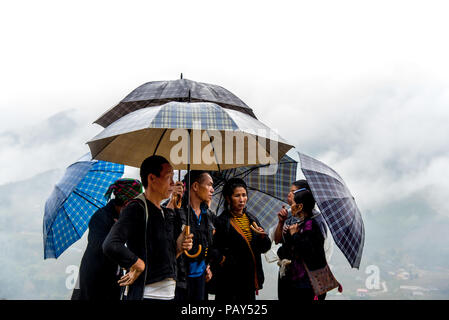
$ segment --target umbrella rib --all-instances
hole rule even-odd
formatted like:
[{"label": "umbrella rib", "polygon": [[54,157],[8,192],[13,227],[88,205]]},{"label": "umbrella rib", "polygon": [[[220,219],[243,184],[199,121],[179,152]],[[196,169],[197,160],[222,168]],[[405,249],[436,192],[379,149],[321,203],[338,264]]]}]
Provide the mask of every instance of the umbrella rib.
[{"label": "umbrella rib", "polygon": [[[238,174],[238,176],[240,176],[246,173],[247,173],[247,175],[256,169],[270,166],[270,164],[265,164],[263,165],[258,165],[251,167],[244,171]],[[285,161],[287,162],[276,163],[277,165],[290,164],[297,164],[297,162],[293,161]]]},{"label": "umbrella rib", "polygon": [[81,194],[75,190],[72,192],[77,195],[91,204],[97,208],[99,209],[102,207],[100,207],[91,201]]},{"label": "umbrella rib", "polygon": [[[115,140],[120,136],[118,135],[116,135],[111,141],[104,145],[106,146],[102,147],[100,151],[95,154],[95,156],[91,153],[91,156],[92,160],[98,160],[94,158],[104,150]],[[90,146],[89,147],[90,149]]]},{"label": "umbrella rib", "polygon": [[260,192],[270,197],[278,200],[282,202],[286,203],[286,201],[268,193],[259,189],[248,186],[248,189],[255,191]]},{"label": "umbrella rib", "polygon": [[168,129],[164,129],[164,131],[161,136],[156,146],[155,150],[153,154],[153,156],[155,155],[161,142],[163,137],[165,134],[167,130]]}]

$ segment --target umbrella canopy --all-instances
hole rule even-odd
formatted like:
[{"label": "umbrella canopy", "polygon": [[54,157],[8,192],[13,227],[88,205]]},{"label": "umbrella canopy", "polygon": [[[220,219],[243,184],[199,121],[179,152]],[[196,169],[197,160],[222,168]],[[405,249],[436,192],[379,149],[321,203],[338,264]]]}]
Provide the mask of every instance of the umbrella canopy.
[{"label": "umbrella canopy", "polygon": [[299,153],[301,168],[304,174],[319,208],[331,232],[335,242],[347,259],[353,268],[359,268],[363,250],[365,234],[363,222],[360,211],[355,202],[354,198],[351,194],[347,186],[339,174],[334,170],[325,164],[305,154]]},{"label": "umbrella canopy", "polygon": [[187,169],[188,164],[192,170],[223,170],[248,165],[276,163],[292,146],[283,139],[275,132],[258,120],[246,114],[234,110],[223,108],[217,104],[205,102],[198,103],[170,102],[163,105],[144,108],[127,114],[110,125],[87,143],[94,159],[114,162],[136,167],[140,167],[143,160],[150,155],[160,155],[169,160],[175,169]]},{"label": "umbrella canopy", "polygon": [[67,168],[63,177],[55,186],[50,196],[46,201],[43,225],[44,259],[51,258],[58,258],[71,244],[80,239],[87,228],[91,216],[98,209],[106,205],[107,202],[105,194],[111,184],[123,175],[124,171],[124,165],[102,161],[92,160],[89,153]]},{"label": "umbrella canopy", "polygon": [[297,172],[297,162],[287,155],[284,155],[277,165],[268,166],[270,165],[249,166],[225,170],[218,172],[210,172],[214,181],[214,195],[211,204],[211,208],[219,215],[224,207],[224,199],[222,196],[222,190],[226,182],[230,179],[235,177],[243,179],[247,185],[248,189],[248,200],[246,208],[249,212],[257,217],[266,230],[277,222],[277,215],[273,213],[274,207],[280,210],[283,205],[288,205],[285,200],[291,186],[291,183],[296,180]]},{"label": "umbrella canopy", "polygon": [[102,115],[94,122],[104,127],[109,125],[120,118],[129,113],[143,108],[165,104],[170,101],[189,102],[210,102],[218,104],[222,107],[239,111],[249,115],[254,118],[256,118],[252,110],[240,99],[232,93],[223,87],[211,84],[198,82],[187,79],[179,79],[168,81],[156,81],[145,83],[134,90],[115,106]]}]

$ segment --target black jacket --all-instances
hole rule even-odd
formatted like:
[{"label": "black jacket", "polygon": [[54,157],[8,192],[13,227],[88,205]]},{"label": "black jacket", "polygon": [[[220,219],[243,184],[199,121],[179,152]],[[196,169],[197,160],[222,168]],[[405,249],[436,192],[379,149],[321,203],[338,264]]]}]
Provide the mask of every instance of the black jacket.
[{"label": "black jacket", "polygon": [[[278,253],[281,259],[286,259],[285,258],[304,262],[311,271],[325,267],[327,263],[326,260],[324,248],[324,238],[319,226],[318,222],[313,219],[306,219],[300,227],[300,231],[291,236],[288,232],[285,238],[285,242]],[[308,220],[312,222],[310,230],[305,230],[304,227]]]},{"label": "black jacket", "polygon": [[127,300],[138,300],[143,299],[143,294],[145,285],[163,280],[167,278],[172,278],[176,280],[176,238],[181,233],[180,224],[175,221],[175,214],[173,210],[162,207],[164,217],[158,208],[146,199],[149,213],[147,226],[145,228],[145,207],[141,200],[136,199],[129,202],[127,206],[123,209],[117,222],[112,228],[103,244],[103,250],[105,254],[128,270],[139,258],[143,260],[145,264],[145,270],[129,288]]},{"label": "black jacket", "polygon": [[[205,260],[207,264],[209,261],[209,256],[207,256],[212,245],[213,239],[214,222],[216,215],[208,208],[206,204],[200,204],[207,208],[207,213],[201,217],[200,223],[198,226],[198,219],[192,208],[190,211],[189,226],[190,224],[190,232],[194,234],[193,243],[193,248],[188,252],[192,254],[198,252],[198,245],[202,244],[202,250],[199,256],[193,259],[186,257],[183,253],[178,259],[178,277],[177,286],[181,288],[186,288],[186,279],[189,268],[189,263],[195,261],[200,261]],[[179,209],[175,209],[178,218],[183,225],[187,225],[187,204],[185,204]]]},{"label": "black jacket", "polygon": [[[216,298],[216,300],[253,300],[257,289],[262,289],[264,280],[264,275],[261,260],[261,254],[267,252],[271,247],[271,241],[268,236],[263,237],[252,231],[251,252],[247,242],[242,234],[238,232],[230,222],[232,216],[228,211],[224,211],[215,221],[216,232],[213,239],[213,248],[211,251],[211,261]],[[251,225],[254,221],[261,227],[259,220],[250,213],[246,213]],[[224,262],[220,264],[223,258],[225,256]]]},{"label": "black jacket", "polygon": [[114,220],[119,218],[118,212],[115,209],[115,201],[111,200],[106,206],[97,210],[92,216],[89,222],[88,244],[81,260],[79,278],[80,276],[80,286],[78,298],[82,300],[120,300],[120,288],[117,282],[119,278],[118,272],[118,264],[103,254],[102,245],[104,240],[114,224]]}]

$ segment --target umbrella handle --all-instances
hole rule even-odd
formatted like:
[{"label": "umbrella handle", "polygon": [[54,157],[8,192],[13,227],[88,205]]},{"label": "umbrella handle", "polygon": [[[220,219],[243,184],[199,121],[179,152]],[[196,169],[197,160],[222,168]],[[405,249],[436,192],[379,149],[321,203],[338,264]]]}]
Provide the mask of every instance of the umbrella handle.
[{"label": "umbrella handle", "polygon": [[256,229],[257,227],[258,229],[258,226],[256,222],[254,221],[250,226],[251,229],[255,232],[262,235],[266,235],[266,233],[264,232],[262,232]]},{"label": "umbrella handle", "polygon": [[182,204],[182,197],[180,195],[176,194],[174,197],[175,199],[175,203],[174,205],[176,209],[180,209]]},{"label": "umbrella handle", "polygon": [[[193,254],[194,255],[189,254],[187,250],[184,250],[184,254],[188,257],[193,259],[194,258],[198,257],[202,250],[202,246],[203,245],[199,244],[197,253]],[[190,234],[190,226],[186,226],[185,229],[186,235]]]}]

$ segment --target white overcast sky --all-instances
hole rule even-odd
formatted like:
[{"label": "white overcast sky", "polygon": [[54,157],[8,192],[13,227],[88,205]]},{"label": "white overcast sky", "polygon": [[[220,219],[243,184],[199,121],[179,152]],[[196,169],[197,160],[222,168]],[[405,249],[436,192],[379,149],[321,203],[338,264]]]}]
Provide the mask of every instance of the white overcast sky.
[{"label": "white overcast sky", "polygon": [[0,184],[25,179],[45,170],[65,167],[89,149],[83,144],[102,129],[91,123],[105,111],[117,103],[136,87],[148,81],[177,79],[182,71],[185,78],[220,85],[235,93],[253,109],[259,119],[306,153],[328,163],[343,176],[362,207],[373,209],[386,199],[405,197],[432,189],[427,195],[437,211],[447,213],[449,154],[449,77],[448,6],[446,1],[319,1],[60,1],[15,1],[0,2],[0,168]]}]

